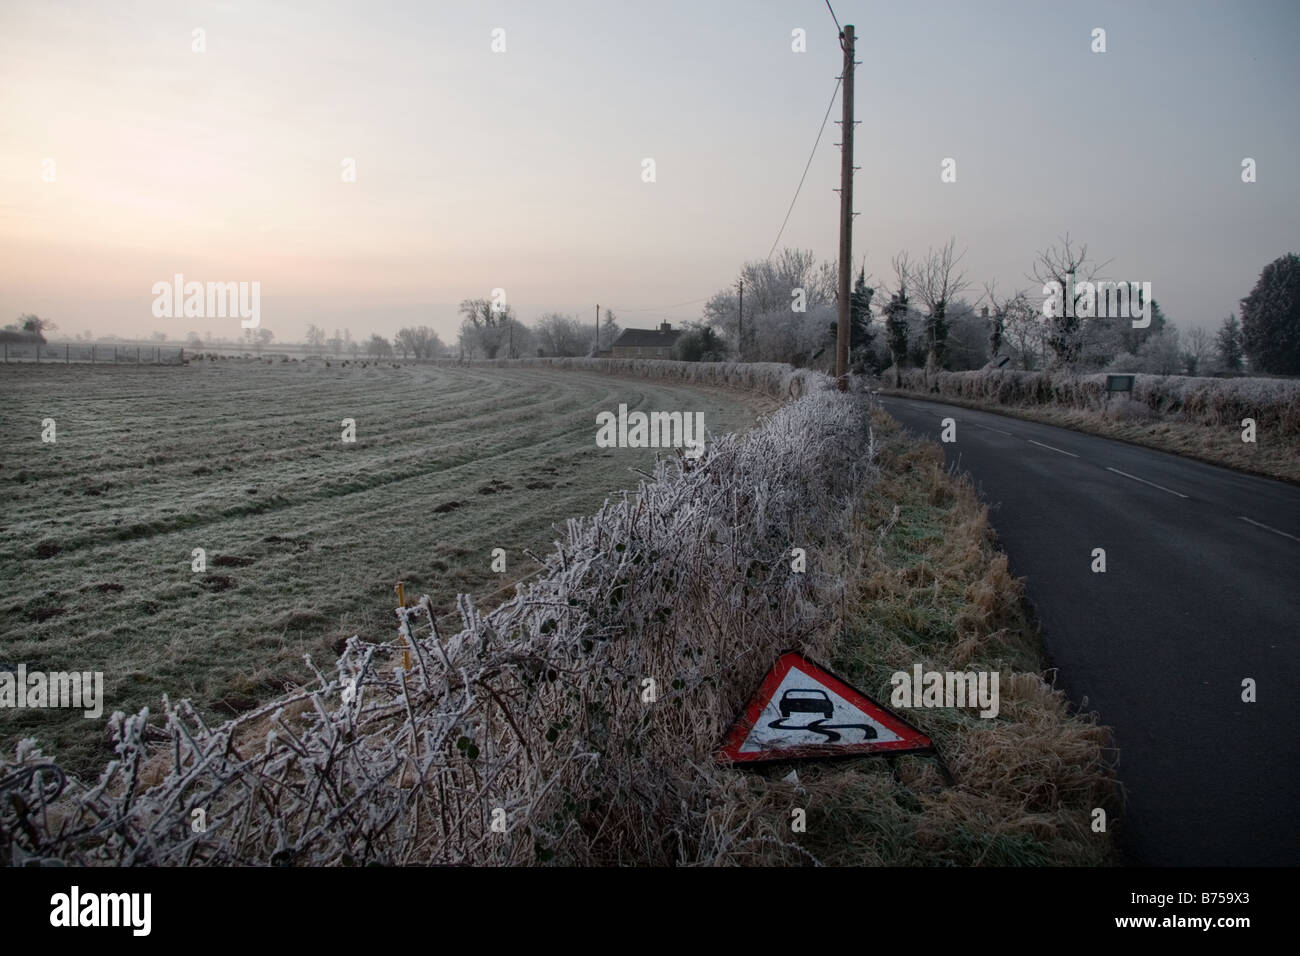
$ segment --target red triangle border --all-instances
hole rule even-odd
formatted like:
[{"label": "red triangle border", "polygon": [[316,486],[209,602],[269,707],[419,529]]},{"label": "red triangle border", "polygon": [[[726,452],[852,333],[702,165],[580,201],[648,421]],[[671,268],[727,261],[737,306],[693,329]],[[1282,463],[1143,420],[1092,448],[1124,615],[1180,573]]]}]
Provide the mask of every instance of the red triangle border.
[{"label": "red triangle border", "polygon": [[[756,693],[752,696],[743,713],[733,724],[715,758],[721,764],[743,763],[747,764],[821,758],[861,756],[882,753],[891,754],[933,750],[933,744],[929,737],[877,702],[847,684],[831,672],[796,652],[790,651],[782,654],[769,671]],[[833,691],[899,736],[900,740],[885,742],[868,741],[856,744],[828,744],[743,753],[740,749],[783,680],[791,669],[798,669],[816,682]]]}]

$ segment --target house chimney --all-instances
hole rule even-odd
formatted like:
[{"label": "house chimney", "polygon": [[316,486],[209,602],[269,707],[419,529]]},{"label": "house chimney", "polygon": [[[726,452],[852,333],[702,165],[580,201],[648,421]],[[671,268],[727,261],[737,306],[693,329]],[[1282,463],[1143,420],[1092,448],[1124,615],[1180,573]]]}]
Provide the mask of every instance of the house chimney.
[{"label": "house chimney", "polygon": [[660,325],[660,332],[671,332],[671,326],[669,322],[665,321]]}]

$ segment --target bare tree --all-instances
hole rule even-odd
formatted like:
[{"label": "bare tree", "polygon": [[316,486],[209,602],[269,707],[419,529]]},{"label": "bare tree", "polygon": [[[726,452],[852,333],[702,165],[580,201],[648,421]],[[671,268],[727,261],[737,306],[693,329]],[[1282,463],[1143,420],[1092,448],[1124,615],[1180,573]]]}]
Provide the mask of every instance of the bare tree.
[{"label": "bare tree", "polygon": [[394,338],[394,345],[404,358],[408,352],[417,360],[423,360],[435,358],[443,352],[443,344],[435,331],[427,326],[402,328]]},{"label": "bare tree", "polygon": [[565,357],[582,355],[586,351],[587,337],[590,333],[589,329],[584,329],[577,319],[568,315],[552,312],[544,315],[538,320],[534,328],[534,334],[539,345],[548,355]]},{"label": "bare tree", "polygon": [[948,305],[971,285],[964,272],[956,271],[965,253],[954,255],[955,237],[938,250],[930,249],[925,259],[912,268],[911,281],[917,300],[928,310],[923,327],[927,351],[926,362],[927,373],[932,373],[940,367],[945,357],[949,327],[946,317]]},{"label": "bare tree", "polygon": [[894,386],[899,386],[902,365],[908,359],[909,333],[907,318],[910,307],[907,292],[911,268],[909,254],[904,251],[897,254],[890,262],[895,277],[894,290],[882,312],[885,320],[886,342],[895,374]]},{"label": "bare tree", "polygon": [[1083,347],[1082,320],[1074,306],[1075,283],[1081,281],[1092,282],[1112,260],[1101,263],[1089,262],[1087,244],[1075,246],[1068,233],[1060,239],[1060,246],[1054,245],[1038,252],[1030,278],[1044,288],[1044,295],[1051,295],[1047,288],[1055,284],[1059,292],[1061,308],[1054,308],[1047,323],[1047,344],[1053,351],[1057,365],[1072,367],[1078,362]]},{"label": "bare tree", "polygon": [[1005,333],[1006,309],[1006,298],[999,299],[996,292],[997,280],[983,283],[984,294],[983,299],[988,302],[984,313],[989,322],[988,337],[990,361],[996,361],[1003,344]]},{"label": "bare tree", "polygon": [[1002,302],[1004,336],[1017,356],[1021,369],[1030,370],[1033,366],[1035,357],[1041,352],[1045,333],[1045,321],[1025,291],[1019,289],[1012,297]]},{"label": "bare tree", "polygon": [[[762,329],[769,340],[789,340],[800,336],[804,319],[822,306],[835,304],[838,271],[834,262],[817,263],[813,251],[783,248],[775,257],[745,262],[737,282],[743,283],[745,356],[751,359],[750,342]],[[739,352],[739,290],[736,282],[709,298],[703,309],[704,322],[724,333]],[[787,360],[790,355],[778,353],[771,357]],[[801,305],[801,311],[795,312],[796,305]]]},{"label": "bare tree", "polygon": [[891,269],[895,278],[895,291],[906,288],[910,284],[913,271],[913,266],[910,259],[910,254],[906,251],[901,251],[891,259]]},{"label": "bare tree", "polygon": [[1185,367],[1186,358],[1180,342],[1181,337],[1178,327],[1168,323],[1159,333],[1147,339],[1140,347],[1135,357],[1125,356],[1121,370],[1142,372],[1158,375],[1174,375],[1181,374]]},{"label": "bare tree", "polygon": [[512,314],[506,318],[504,335],[506,354],[507,358],[518,358],[530,352],[535,339],[533,331]]},{"label": "bare tree", "polygon": [[1183,351],[1183,359],[1188,375],[1195,376],[1205,371],[1215,354],[1213,338],[1208,330],[1198,326],[1188,332],[1186,338],[1186,346]]},{"label": "bare tree", "polygon": [[502,347],[507,345],[507,340],[512,330],[511,321],[516,319],[510,305],[498,308],[490,299],[464,299],[459,306],[459,311],[464,318],[461,329],[462,347],[473,353],[480,351],[489,359],[495,359]]}]

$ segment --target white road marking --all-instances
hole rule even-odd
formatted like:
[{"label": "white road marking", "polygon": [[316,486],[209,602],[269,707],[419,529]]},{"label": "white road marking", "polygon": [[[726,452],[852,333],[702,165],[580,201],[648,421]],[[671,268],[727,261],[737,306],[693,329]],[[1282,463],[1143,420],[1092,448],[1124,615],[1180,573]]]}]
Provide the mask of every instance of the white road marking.
[{"label": "white road marking", "polygon": [[966,423],[972,425],[975,427],[995,432],[1010,437],[1014,437],[1011,433],[998,429],[972,422],[968,422]]},{"label": "white road marking", "polygon": [[1107,470],[1124,476],[1175,495],[1185,499],[1189,496],[1172,490],[1160,485],[1127,473],[1111,467],[1107,466]]},{"label": "white road marking", "polygon": [[1079,457],[1078,455],[1031,439],[1027,439],[1030,443],[1064,454],[1077,458]]},{"label": "white road marking", "polygon": [[1300,538],[1258,522],[1244,516],[1239,516],[1240,519],[1256,526],[1299,542]]}]

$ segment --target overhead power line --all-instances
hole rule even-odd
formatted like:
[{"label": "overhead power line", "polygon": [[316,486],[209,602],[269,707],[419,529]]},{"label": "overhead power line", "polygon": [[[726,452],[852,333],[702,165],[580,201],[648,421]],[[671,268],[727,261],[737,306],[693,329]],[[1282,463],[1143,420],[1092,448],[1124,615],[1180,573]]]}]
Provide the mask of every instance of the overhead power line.
[{"label": "overhead power line", "polygon": [[617,312],[629,312],[633,313],[650,312],[657,313],[706,301],[709,297],[705,297],[671,305],[642,308],[627,308],[620,306],[610,306],[610,308]]},{"label": "overhead power line", "polygon": [[838,31],[842,32],[842,27],[841,27],[833,9],[830,4],[830,0],[826,0],[827,7],[830,12],[835,23]]},{"label": "overhead power line", "polygon": [[837,80],[831,99],[799,183],[784,220],[768,254],[767,259],[771,257],[781,237],[788,222],[807,175],[831,113],[843,79],[842,75]]}]

